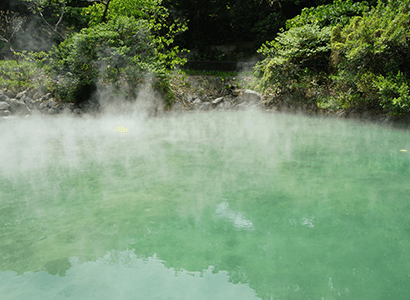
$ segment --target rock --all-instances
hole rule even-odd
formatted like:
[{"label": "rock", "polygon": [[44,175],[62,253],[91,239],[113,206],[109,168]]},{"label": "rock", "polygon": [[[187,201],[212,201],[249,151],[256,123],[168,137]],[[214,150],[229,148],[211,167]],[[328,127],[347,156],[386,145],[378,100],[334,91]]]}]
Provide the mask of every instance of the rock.
[{"label": "rock", "polygon": [[5,92],[5,95],[10,98],[15,98],[16,97],[16,93],[13,92],[9,90]]},{"label": "rock", "polygon": [[29,109],[31,109],[35,108],[35,102],[31,99],[29,97],[25,97],[24,100],[25,103]]},{"label": "rock", "polygon": [[0,110],[9,110],[10,106],[9,103],[5,102],[1,101],[3,102],[0,102]]},{"label": "rock", "polygon": [[250,106],[248,104],[244,103],[241,103],[237,105],[233,108],[233,110],[240,111],[246,110],[250,109]]},{"label": "rock", "polygon": [[80,114],[81,110],[79,108],[75,108],[73,111],[74,114]]},{"label": "rock", "polygon": [[231,92],[234,97],[238,97],[241,93],[241,90],[237,89],[233,90],[231,91],[233,92]]},{"label": "rock", "polygon": [[3,110],[5,111],[0,111],[0,116],[8,116],[12,113],[8,110]]},{"label": "rock", "polygon": [[45,111],[47,111],[47,114],[51,115],[56,114],[58,113],[57,109],[53,107],[54,108],[51,108]]},{"label": "rock", "polygon": [[36,100],[42,97],[43,95],[44,97],[44,92],[40,91],[36,91],[32,97],[35,101]]},{"label": "rock", "polygon": [[41,111],[42,110],[43,110],[48,107],[48,102],[44,102],[40,103],[39,107]]},{"label": "rock", "polygon": [[212,101],[212,104],[217,105],[223,101],[224,99],[224,97],[220,97]]},{"label": "rock", "polygon": [[22,100],[23,96],[27,95],[26,94],[26,91],[22,91],[24,92],[19,92],[15,97],[16,99],[21,100]]},{"label": "rock", "polygon": [[195,96],[192,94],[188,94],[186,98],[188,100],[186,101],[193,102],[195,100]]},{"label": "rock", "polygon": [[48,102],[48,106],[49,108],[53,108],[58,104],[52,99],[51,98]]},{"label": "rock", "polygon": [[199,110],[206,111],[211,110],[212,108],[212,107],[211,103],[207,102],[203,103],[199,108]]},{"label": "rock", "polygon": [[231,108],[232,104],[228,101],[226,101],[222,102],[222,103],[218,105],[218,109],[221,110],[226,110]]},{"label": "rock", "polygon": [[191,106],[195,109],[199,109],[201,107],[202,103],[202,102],[201,100],[197,98],[193,103],[193,106]]},{"label": "rock", "polygon": [[12,99],[10,105],[10,111],[15,114],[22,115],[27,115],[31,113],[30,109],[27,106],[23,101],[15,99]]},{"label": "rock", "polygon": [[28,96],[26,97],[33,98],[34,94],[38,91],[34,90],[30,90],[28,91],[27,91],[26,95]]},{"label": "rock", "polygon": [[74,108],[74,104],[72,103],[64,103],[56,107],[57,110],[62,113],[72,113],[72,112]]},{"label": "rock", "polygon": [[0,101],[4,102],[8,102],[6,103],[10,104],[11,100],[8,96],[3,93],[0,93]]},{"label": "rock", "polygon": [[237,99],[237,103],[240,103],[245,102],[251,104],[255,104],[259,103],[262,99],[260,94],[252,90],[245,90]]},{"label": "rock", "polygon": [[50,99],[52,97],[51,93],[47,93],[47,94],[42,96],[41,99],[42,101],[46,101]]}]

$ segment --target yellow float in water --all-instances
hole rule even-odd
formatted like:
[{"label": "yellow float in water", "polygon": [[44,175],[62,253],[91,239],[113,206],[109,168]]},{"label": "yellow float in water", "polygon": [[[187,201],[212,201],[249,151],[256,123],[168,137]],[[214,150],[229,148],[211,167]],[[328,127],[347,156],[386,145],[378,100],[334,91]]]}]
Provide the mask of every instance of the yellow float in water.
[{"label": "yellow float in water", "polygon": [[113,130],[116,131],[123,133],[125,135],[127,135],[129,130],[130,129],[123,127],[125,126],[120,126],[122,127],[117,127]]},{"label": "yellow float in water", "polygon": [[405,149],[400,149],[401,152],[407,152],[407,150]]}]

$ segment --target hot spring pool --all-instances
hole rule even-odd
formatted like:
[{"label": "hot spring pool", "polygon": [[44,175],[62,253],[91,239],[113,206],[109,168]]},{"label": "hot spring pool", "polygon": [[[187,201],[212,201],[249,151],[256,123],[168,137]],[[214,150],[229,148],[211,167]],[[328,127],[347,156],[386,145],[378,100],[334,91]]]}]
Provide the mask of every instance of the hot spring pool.
[{"label": "hot spring pool", "polygon": [[[26,300],[87,299],[317,299],[410,299],[410,132],[354,122],[252,112],[224,112],[147,119],[141,116],[106,116],[98,118],[38,117],[0,120],[0,299]],[[128,129],[128,135],[114,129],[120,126]]]}]

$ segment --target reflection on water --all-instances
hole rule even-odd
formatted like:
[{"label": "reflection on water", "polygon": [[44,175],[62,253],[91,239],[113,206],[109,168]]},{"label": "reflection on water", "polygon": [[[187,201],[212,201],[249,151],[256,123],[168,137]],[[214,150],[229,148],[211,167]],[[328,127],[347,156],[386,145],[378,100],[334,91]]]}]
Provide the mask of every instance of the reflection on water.
[{"label": "reflection on water", "polygon": [[251,230],[253,229],[253,223],[245,218],[243,216],[241,212],[231,210],[228,203],[227,199],[223,199],[224,201],[217,205],[216,204],[216,209],[215,211],[218,216],[226,218],[232,222],[234,227],[238,229]]},{"label": "reflection on water", "polygon": [[[410,149],[410,136],[408,132],[350,122],[248,112],[221,114],[196,114],[173,118],[143,119],[128,117],[103,117],[99,119],[39,118],[10,119],[0,123],[0,299],[326,299],[410,299],[410,154],[402,149]],[[127,136],[114,131],[119,125],[129,129]]]},{"label": "reflection on water", "polygon": [[[201,299],[247,299],[258,299],[255,295],[254,291],[244,284],[235,285],[229,282],[229,277],[226,271],[215,273],[212,266],[201,272],[191,272],[181,269],[177,271],[172,268],[166,268],[163,262],[155,256],[140,260],[131,249],[122,252],[112,251],[93,262],[82,261],[78,258],[65,259],[65,262],[54,262],[55,266],[50,265],[52,270],[42,271],[24,276],[17,276],[11,271],[0,273],[0,294],[3,299],[26,299],[37,300],[76,299]],[[64,277],[54,276],[57,269],[66,267],[68,262],[70,269],[64,271]]]}]

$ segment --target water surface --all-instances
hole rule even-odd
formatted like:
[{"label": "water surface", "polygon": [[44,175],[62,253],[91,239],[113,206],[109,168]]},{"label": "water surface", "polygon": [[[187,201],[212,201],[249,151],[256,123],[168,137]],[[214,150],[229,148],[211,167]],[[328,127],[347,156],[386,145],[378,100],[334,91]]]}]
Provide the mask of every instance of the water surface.
[{"label": "water surface", "polygon": [[[142,116],[106,116],[98,118],[37,117],[0,120],[0,299],[389,299],[410,299],[410,132],[362,123],[253,112],[230,113],[197,114],[149,119]],[[126,135],[114,130],[118,125],[130,129]]]}]

